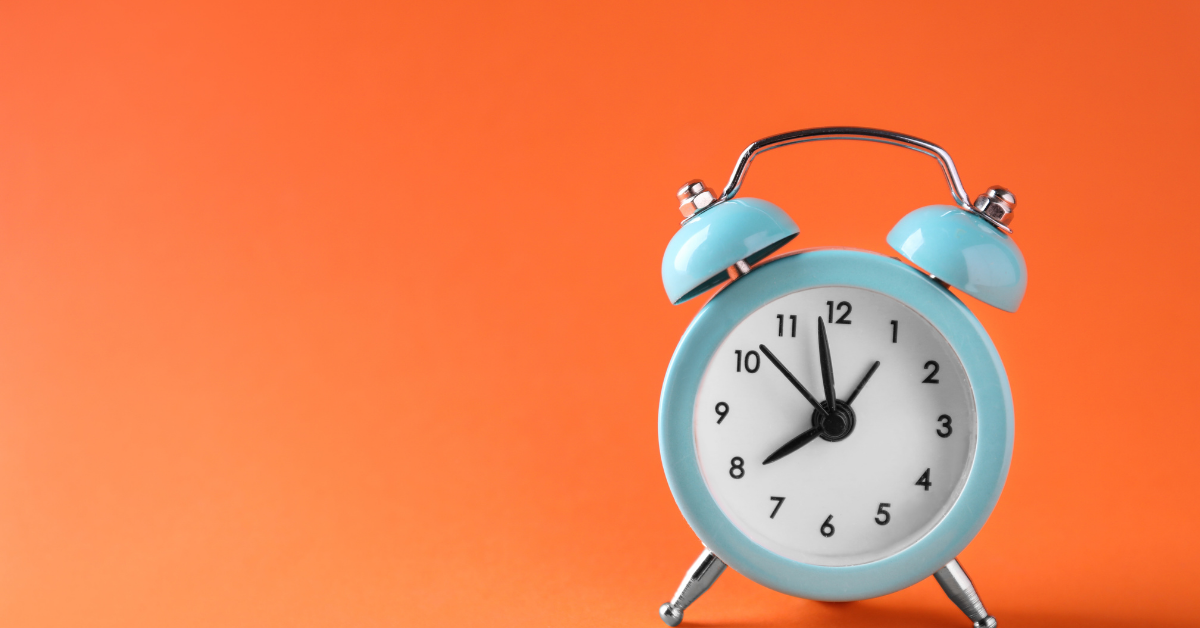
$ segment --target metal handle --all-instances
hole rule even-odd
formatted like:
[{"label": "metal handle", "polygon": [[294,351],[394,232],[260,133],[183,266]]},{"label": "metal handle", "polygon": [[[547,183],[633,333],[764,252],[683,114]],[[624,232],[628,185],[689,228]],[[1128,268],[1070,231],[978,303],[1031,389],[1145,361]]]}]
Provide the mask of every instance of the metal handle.
[{"label": "metal handle", "polygon": [[935,158],[942,167],[956,205],[968,211],[976,211],[969,201],[951,157],[944,149],[928,141],[891,131],[860,127],[825,127],[788,132],[772,136],[756,141],[744,150],[738,161],[719,201],[731,200],[737,194],[744,181],[749,165],[758,154],[788,145],[813,141],[834,140],[854,140],[878,142],[910,149]]}]

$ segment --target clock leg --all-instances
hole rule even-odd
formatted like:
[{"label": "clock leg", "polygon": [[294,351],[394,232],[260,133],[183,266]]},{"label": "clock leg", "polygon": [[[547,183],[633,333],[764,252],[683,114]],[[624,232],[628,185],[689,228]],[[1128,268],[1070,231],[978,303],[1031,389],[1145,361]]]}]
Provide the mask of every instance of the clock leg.
[{"label": "clock leg", "polygon": [[996,620],[987,613],[970,579],[957,560],[953,560],[935,574],[936,579],[950,599],[973,621],[975,628],[995,628],[997,624]]},{"label": "clock leg", "polygon": [[682,622],[683,611],[704,593],[715,581],[724,570],[726,566],[715,554],[706,548],[696,560],[688,571],[673,598],[671,602],[662,605],[659,610],[660,618],[669,626],[677,626]]}]

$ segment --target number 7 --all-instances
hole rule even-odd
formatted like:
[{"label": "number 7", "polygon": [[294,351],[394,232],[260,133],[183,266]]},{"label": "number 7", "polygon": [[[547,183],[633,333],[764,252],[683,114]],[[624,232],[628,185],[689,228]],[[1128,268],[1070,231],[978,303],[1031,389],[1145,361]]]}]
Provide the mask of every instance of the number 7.
[{"label": "number 7", "polygon": [[770,496],[770,500],[777,501],[775,506],[770,515],[770,518],[773,519],[780,508],[785,499],[785,497]]}]

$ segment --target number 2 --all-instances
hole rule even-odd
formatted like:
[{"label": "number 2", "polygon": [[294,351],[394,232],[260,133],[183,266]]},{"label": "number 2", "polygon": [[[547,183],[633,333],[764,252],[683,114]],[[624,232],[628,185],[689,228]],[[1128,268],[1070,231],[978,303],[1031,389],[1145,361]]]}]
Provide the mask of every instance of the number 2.
[{"label": "number 2", "polygon": [[921,383],[926,383],[937,384],[940,380],[936,379],[935,377],[938,373],[940,369],[938,362],[932,360],[925,362],[924,369],[928,369],[932,366],[932,370]]}]

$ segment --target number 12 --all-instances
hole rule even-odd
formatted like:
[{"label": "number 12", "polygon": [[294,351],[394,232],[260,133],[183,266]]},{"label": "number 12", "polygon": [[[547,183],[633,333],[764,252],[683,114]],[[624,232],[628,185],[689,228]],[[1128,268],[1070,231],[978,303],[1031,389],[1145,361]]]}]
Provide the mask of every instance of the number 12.
[{"label": "number 12", "polygon": [[845,301],[838,302],[836,306],[837,311],[840,312],[844,309],[845,310],[835,322],[834,315],[835,306],[833,301],[827,301],[827,305],[829,309],[828,316],[829,323],[834,324],[850,324],[853,322],[847,319],[853,309],[849,302]]}]

